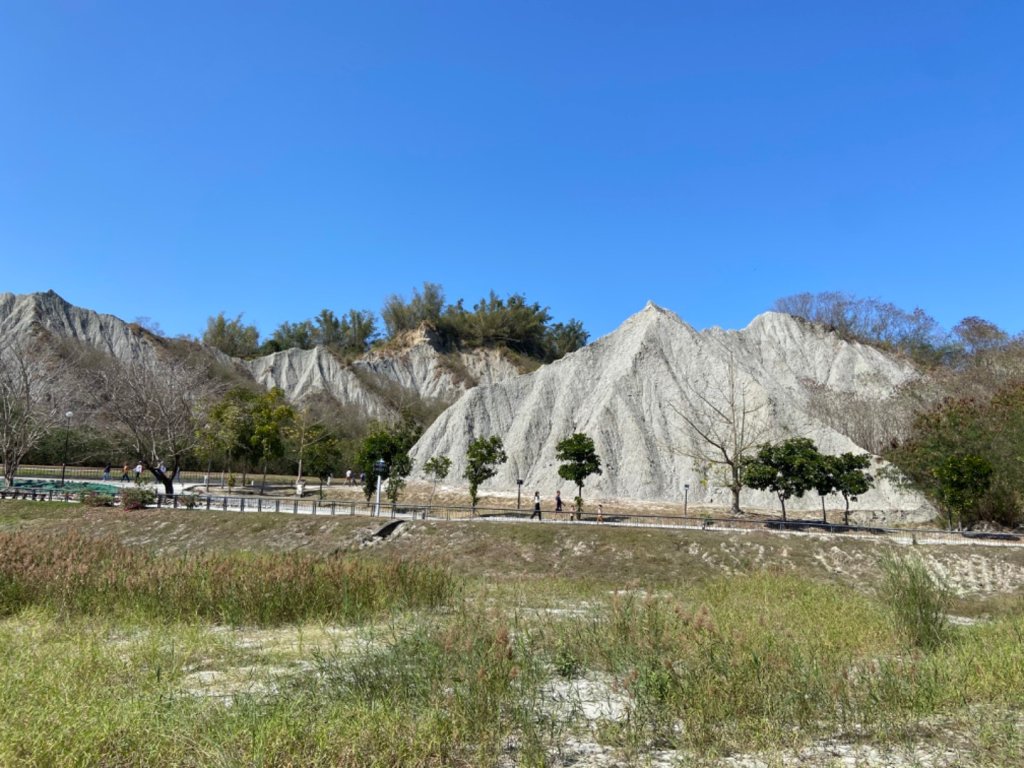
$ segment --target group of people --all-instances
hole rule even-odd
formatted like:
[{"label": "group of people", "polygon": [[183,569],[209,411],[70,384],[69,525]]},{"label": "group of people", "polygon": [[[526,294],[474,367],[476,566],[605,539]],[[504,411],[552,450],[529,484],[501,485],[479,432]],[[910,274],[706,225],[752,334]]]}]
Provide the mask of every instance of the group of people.
[{"label": "group of people", "polygon": [[[122,469],[121,482],[129,482],[133,479],[130,476],[130,471],[134,472],[134,481],[139,483],[143,470],[142,461],[138,461],[133,470],[128,463],[124,464]],[[108,462],[104,466],[102,478],[105,482],[111,480],[112,465]],[[157,469],[162,472],[166,472],[166,466],[162,461]]]},{"label": "group of people", "polygon": [[[539,491],[536,491],[533,500],[533,511],[530,517],[531,520],[535,518],[542,521],[541,500]],[[556,490],[555,497],[555,512],[559,513],[563,512],[563,502],[560,493],[560,491]],[[597,514],[596,518],[597,522],[603,522],[604,518],[603,513],[603,507],[600,503],[597,508]],[[577,520],[581,520],[582,516],[580,511],[576,509],[575,515]],[[573,513],[570,513],[571,520]]]}]

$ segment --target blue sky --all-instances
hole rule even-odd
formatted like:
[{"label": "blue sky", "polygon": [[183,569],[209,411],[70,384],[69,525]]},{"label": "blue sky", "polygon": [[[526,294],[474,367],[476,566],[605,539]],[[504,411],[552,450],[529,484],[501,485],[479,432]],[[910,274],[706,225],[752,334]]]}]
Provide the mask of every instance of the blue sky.
[{"label": "blue sky", "polygon": [[96,0],[1,0],[0,19],[0,292],[56,291],[73,303],[126,318],[151,317],[167,334],[200,334],[209,315],[241,313],[266,336],[280,323],[313,317],[321,308],[378,310],[389,294],[408,295],[425,280],[442,284],[450,300],[519,293],[549,308],[555,320],[581,319],[594,338],[610,331],[650,299],[675,311],[696,327],[742,327],[777,298],[802,291],[840,290],[927,310],[946,327],[977,314],[1014,333],[1024,329],[1019,309],[1024,261],[1024,2],[841,1],[545,2],[103,2]]}]

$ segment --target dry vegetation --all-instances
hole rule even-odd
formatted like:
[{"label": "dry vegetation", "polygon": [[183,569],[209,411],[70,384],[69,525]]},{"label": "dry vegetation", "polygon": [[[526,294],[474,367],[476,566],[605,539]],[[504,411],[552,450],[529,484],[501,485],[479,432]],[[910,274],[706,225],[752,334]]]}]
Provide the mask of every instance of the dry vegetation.
[{"label": "dry vegetation", "polygon": [[[817,535],[638,529],[582,524],[519,524],[491,521],[403,523],[388,539],[373,537],[380,521],[363,518],[150,510],[132,512],[10,500],[0,504],[3,594],[0,648],[7,660],[0,677],[0,765],[616,766],[620,765],[817,766],[1012,765],[1024,759],[1021,722],[1024,550],[1005,546],[900,547]],[[348,614],[337,597],[358,583],[375,608]],[[889,609],[895,605],[929,607],[928,624]],[[936,575],[956,593],[934,590]]]}]

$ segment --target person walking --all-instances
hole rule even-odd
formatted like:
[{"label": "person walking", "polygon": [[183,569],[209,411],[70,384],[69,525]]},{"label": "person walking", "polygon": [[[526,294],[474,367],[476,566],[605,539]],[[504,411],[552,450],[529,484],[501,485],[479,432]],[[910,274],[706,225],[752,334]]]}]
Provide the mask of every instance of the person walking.
[{"label": "person walking", "polygon": [[562,500],[560,495],[560,491],[556,490],[555,501],[555,512],[563,512],[563,505]]},{"label": "person walking", "polygon": [[136,482],[139,482],[142,474],[143,468],[141,461],[136,464],[134,471],[134,477]]},{"label": "person walking", "polygon": [[541,507],[539,491],[536,491],[534,496],[533,503],[533,511],[529,519],[532,520],[535,516],[538,520],[542,520],[541,513]]},{"label": "person walking", "polygon": [[129,469],[129,464],[125,463],[123,466],[123,471],[121,479],[121,482],[130,482]]},{"label": "person walking", "polygon": [[103,470],[102,479],[105,481],[109,481],[111,478],[111,464],[107,462]]}]

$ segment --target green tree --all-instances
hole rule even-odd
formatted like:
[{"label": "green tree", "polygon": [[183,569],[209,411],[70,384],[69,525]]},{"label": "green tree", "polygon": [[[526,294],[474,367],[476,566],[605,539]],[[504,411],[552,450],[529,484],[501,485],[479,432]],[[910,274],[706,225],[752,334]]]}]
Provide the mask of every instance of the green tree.
[{"label": "green tree", "polygon": [[557,323],[549,327],[545,332],[547,352],[545,359],[549,362],[559,359],[581,348],[587,344],[589,337],[581,322],[571,318],[568,323]]},{"label": "green tree", "polygon": [[450,458],[442,455],[433,457],[424,463],[424,471],[431,477],[433,481],[430,499],[428,503],[432,504],[432,500],[435,492],[437,483],[443,480],[448,476],[452,463]]},{"label": "green tree", "polygon": [[471,504],[475,512],[478,501],[478,490],[480,485],[497,473],[497,467],[507,461],[507,455],[503,447],[503,441],[497,436],[475,438],[469,445],[466,453],[467,463],[464,476],[469,482]]},{"label": "green tree", "polygon": [[744,485],[759,490],[767,490],[776,494],[781,504],[783,521],[787,520],[785,504],[786,498],[801,497],[814,487],[820,476],[820,466],[822,458],[813,441],[807,438],[791,438],[776,444],[764,443],[754,457],[744,462],[742,475]]},{"label": "green tree", "polygon": [[556,444],[556,458],[563,463],[558,467],[558,475],[564,479],[571,481],[577,486],[576,507],[577,519],[581,515],[583,507],[582,491],[584,486],[584,481],[592,474],[602,475],[601,461],[595,449],[594,441],[584,433],[575,433]]},{"label": "green tree", "polygon": [[871,460],[869,454],[855,454],[847,452],[840,455],[823,457],[830,470],[834,490],[842,495],[845,503],[844,516],[844,524],[849,525],[849,505],[851,500],[856,501],[858,496],[870,490],[874,484],[874,476],[865,471],[871,466]]},{"label": "green tree", "polygon": [[254,458],[254,447],[252,439],[255,428],[253,421],[254,406],[258,393],[246,387],[235,387],[224,394],[222,398],[211,407],[208,414],[208,421],[217,444],[223,448],[224,454],[228,461],[228,472],[233,473],[236,461],[242,465],[242,485],[244,486],[250,465]]},{"label": "green tree", "polygon": [[404,422],[396,427],[379,425],[366,436],[360,445],[356,460],[357,467],[365,474],[363,491],[368,501],[372,497],[376,488],[377,471],[374,465],[379,461],[384,461],[384,467],[380,474],[382,481],[387,480],[386,495],[393,504],[397,502],[400,493],[405,483],[405,478],[412,472],[412,461],[408,454],[419,435],[419,428],[410,422]]},{"label": "green tree", "polygon": [[322,424],[312,424],[307,431],[304,454],[306,471],[320,479],[319,493],[321,499],[323,496],[323,487],[328,478],[338,472],[342,458],[342,446],[339,440]]},{"label": "green tree", "polygon": [[255,326],[247,325],[242,322],[242,314],[237,315],[234,319],[227,319],[223,311],[216,316],[208,318],[206,329],[202,335],[202,343],[215,348],[228,355],[241,358],[251,357],[257,354],[259,346],[259,333]]},{"label": "green tree", "polygon": [[415,289],[412,298],[408,303],[396,294],[389,296],[380,312],[387,338],[394,338],[401,332],[415,330],[425,323],[437,327],[445,307],[444,291],[440,285],[424,281],[422,291]]},{"label": "green tree", "polygon": [[272,459],[283,456],[285,448],[285,430],[294,418],[294,409],[286,402],[284,392],[280,388],[274,387],[266,393],[259,395],[252,400],[252,433],[249,438],[251,446],[251,455],[257,457],[262,463],[263,476],[261,482],[261,491],[265,489],[268,463]]},{"label": "green tree", "polygon": [[312,323],[307,320],[297,323],[283,322],[273,333],[264,348],[264,352],[272,352],[281,351],[293,348],[304,349],[312,349],[316,344],[316,331]]},{"label": "green tree", "polygon": [[993,469],[988,460],[981,456],[966,454],[955,454],[947,458],[936,470],[936,475],[939,485],[940,499],[947,512],[950,530],[954,529],[954,519],[961,526],[968,513],[976,508],[990,487]]},{"label": "green tree", "polygon": [[1024,496],[1020,489],[1024,487],[1024,386],[1019,380],[1003,386],[990,396],[961,397],[944,401],[915,419],[909,436],[891,446],[884,454],[915,487],[922,492],[938,507],[947,512],[944,487],[941,478],[949,473],[946,462],[953,456],[976,456],[986,460],[993,471],[987,489],[975,504],[963,509],[960,524],[967,526],[980,519],[1006,526],[1016,526],[1024,520]]}]

